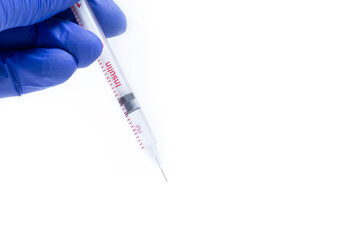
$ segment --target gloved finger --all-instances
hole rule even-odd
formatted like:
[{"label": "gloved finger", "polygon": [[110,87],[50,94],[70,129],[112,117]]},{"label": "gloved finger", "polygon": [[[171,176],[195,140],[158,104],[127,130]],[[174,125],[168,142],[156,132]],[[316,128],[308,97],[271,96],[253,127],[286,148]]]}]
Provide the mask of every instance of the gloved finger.
[{"label": "gloved finger", "polygon": [[102,51],[103,46],[100,40],[96,35],[89,31],[85,30],[77,24],[70,22],[63,21],[58,19],[53,18],[38,24],[36,29],[37,29],[34,39],[34,45],[38,47],[55,48],[59,48],[65,50],[71,54],[76,60],[79,68],[85,67],[89,65],[99,57]]},{"label": "gloved finger", "polygon": [[68,8],[77,2],[77,0],[45,0],[0,0],[0,31],[11,28],[22,26],[27,26],[44,20],[49,18],[54,15]]},{"label": "gloved finger", "polygon": [[52,18],[34,26],[15,28],[0,32],[0,50],[17,50],[27,48],[39,47],[46,48],[59,48],[65,50],[73,55],[80,68],[88,66],[99,57],[102,51],[102,44],[99,38],[94,34],[82,28],[78,25],[69,21],[67,22],[58,19]]},{"label": "gloved finger", "polygon": [[[127,23],[125,15],[113,0],[89,0],[89,4],[90,4],[99,23],[106,37],[110,38],[121,34],[125,32],[127,27]],[[55,17],[65,20],[70,20],[77,24],[77,22],[71,10],[68,9],[60,13]]]},{"label": "gloved finger", "polygon": [[12,52],[0,52],[0,97],[19,96],[19,95],[41,90],[60,84],[67,80],[76,70],[76,62],[72,55],[61,49],[54,49],[34,48],[34,49]]},{"label": "gloved finger", "polygon": [[127,27],[127,23],[125,15],[113,0],[89,0],[89,4],[90,4],[102,29],[107,37],[113,37],[121,34],[125,32]]}]

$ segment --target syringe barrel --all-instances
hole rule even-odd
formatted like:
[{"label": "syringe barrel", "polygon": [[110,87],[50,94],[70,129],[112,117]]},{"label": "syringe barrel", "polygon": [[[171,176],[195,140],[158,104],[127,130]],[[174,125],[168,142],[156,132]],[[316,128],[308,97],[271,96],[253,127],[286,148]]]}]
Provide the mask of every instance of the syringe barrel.
[{"label": "syringe barrel", "polygon": [[156,148],[156,140],[144,115],[128,83],[104,34],[87,0],[82,0],[75,4],[71,8],[80,26],[87,30],[91,31],[99,37],[103,44],[103,50],[101,55],[97,60],[105,77],[111,88],[123,111],[127,121],[132,131],[136,138],[136,140],[141,149],[146,149],[152,155],[156,155],[157,150],[150,150]]}]

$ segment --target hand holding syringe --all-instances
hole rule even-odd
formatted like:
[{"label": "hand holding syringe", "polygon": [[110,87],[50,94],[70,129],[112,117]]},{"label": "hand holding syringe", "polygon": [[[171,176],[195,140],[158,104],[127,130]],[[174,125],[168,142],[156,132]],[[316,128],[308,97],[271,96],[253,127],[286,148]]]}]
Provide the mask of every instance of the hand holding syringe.
[{"label": "hand holding syringe", "polygon": [[97,35],[103,43],[103,51],[98,60],[97,60],[100,66],[106,80],[109,84],[117,100],[121,106],[122,110],[140,148],[147,151],[150,156],[160,168],[164,176],[165,180],[167,180],[161,166],[159,159],[159,154],[156,145],[156,141],[148,123],[120,67],[113,52],[110,47],[104,34],[87,0],[82,0],[75,4],[71,8],[79,25]]}]

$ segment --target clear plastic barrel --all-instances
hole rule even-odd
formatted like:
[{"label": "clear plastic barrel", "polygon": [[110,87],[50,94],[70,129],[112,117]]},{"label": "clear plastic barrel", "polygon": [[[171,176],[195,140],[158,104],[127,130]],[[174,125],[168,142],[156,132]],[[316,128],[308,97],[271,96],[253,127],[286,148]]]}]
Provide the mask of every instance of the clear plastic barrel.
[{"label": "clear plastic barrel", "polygon": [[130,128],[134,135],[137,142],[141,149],[146,150],[152,159],[154,159],[156,164],[160,166],[159,158],[155,138],[145,117],[128,83],[104,34],[87,0],[82,0],[75,4],[71,8],[80,26],[87,30],[91,31],[99,37],[103,44],[103,50],[101,55],[97,61],[98,61],[105,78],[112,90],[114,95],[121,106],[122,111],[123,111]]}]

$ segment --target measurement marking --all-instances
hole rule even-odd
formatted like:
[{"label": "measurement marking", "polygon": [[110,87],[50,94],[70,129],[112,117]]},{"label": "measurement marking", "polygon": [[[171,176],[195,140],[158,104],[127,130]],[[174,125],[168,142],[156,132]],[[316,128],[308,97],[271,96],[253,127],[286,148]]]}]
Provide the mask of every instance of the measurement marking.
[{"label": "measurement marking", "polygon": [[[111,82],[111,78],[108,76],[108,72],[104,68],[102,60],[98,59],[97,60],[97,61],[102,70],[103,69],[104,69],[103,71],[104,75],[107,80],[110,79],[108,82],[114,91],[115,96],[119,102],[120,99],[119,94],[114,90],[115,88]],[[77,13],[74,6],[72,6],[70,7],[76,19],[81,27],[83,27],[83,25],[80,18]],[[138,132],[134,131],[137,129],[133,129],[134,134],[138,140],[139,145],[142,149],[146,148],[143,146],[142,140],[138,134]],[[135,127],[132,122],[129,116],[126,111],[125,107],[123,107],[122,110],[123,111],[125,116],[128,120],[130,126],[133,128]],[[116,87],[119,87],[123,85],[119,82],[117,86],[116,84]],[[82,4],[78,3],[77,3],[77,7],[80,8]]]}]

